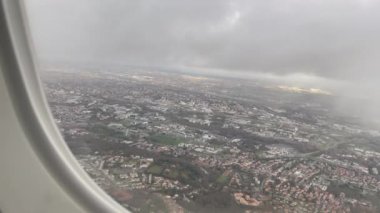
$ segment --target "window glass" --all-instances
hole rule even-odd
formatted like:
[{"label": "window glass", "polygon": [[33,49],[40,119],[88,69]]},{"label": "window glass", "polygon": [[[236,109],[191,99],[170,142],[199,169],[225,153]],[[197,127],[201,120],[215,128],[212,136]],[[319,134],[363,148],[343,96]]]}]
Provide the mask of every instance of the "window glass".
[{"label": "window glass", "polygon": [[380,28],[380,2],[373,0],[331,0],[327,1],[295,0],[248,1],[244,0],[177,1],[129,0],[27,0],[26,4],[29,25],[44,88],[51,110],[65,140],[83,168],[95,182],[121,204],[133,212],[380,212],[380,134],[379,130]]}]

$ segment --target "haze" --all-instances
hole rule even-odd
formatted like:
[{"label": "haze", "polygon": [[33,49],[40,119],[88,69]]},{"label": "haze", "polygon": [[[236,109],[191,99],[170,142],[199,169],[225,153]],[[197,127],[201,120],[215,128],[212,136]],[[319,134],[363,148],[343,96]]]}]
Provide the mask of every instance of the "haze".
[{"label": "haze", "polygon": [[[132,1],[120,0],[101,1],[97,0],[28,0],[26,3],[33,40],[40,63],[52,65],[56,63],[86,63],[96,65],[109,65],[116,64],[173,67],[196,70],[206,73],[210,72],[234,76],[252,76],[279,79],[298,85],[326,88],[344,96],[356,96],[367,100],[366,105],[375,106],[379,98],[376,93],[379,89],[380,43],[380,1],[368,0],[285,0],[250,1],[246,0],[216,0],[202,1],[186,0],[182,1],[170,0],[157,1],[149,0]],[[359,102],[354,108],[362,110],[363,104]],[[375,110],[366,109],[367,114],[372,114]],[[344,100],[340,105],[349,103]]]}]

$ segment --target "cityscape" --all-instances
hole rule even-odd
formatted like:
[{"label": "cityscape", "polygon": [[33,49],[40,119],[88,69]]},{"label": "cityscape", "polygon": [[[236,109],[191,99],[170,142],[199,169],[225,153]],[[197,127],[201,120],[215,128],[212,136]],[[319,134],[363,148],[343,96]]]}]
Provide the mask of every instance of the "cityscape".
[{"label": "cityscape", "polygon": [[278,85],[267,81],[229,78],[135,67],[129,67],[124,70],[92,70],[52,69],[41,73],[47,99],[56,122],[66,142],[81,165],[91,178],[111,196],[127,209],[133,212],[334,212],[380,212],[380,131],[360,118],[341,113],[334,106],[335,95],[329,91],[313,88],[299,88],[292,85]]}]

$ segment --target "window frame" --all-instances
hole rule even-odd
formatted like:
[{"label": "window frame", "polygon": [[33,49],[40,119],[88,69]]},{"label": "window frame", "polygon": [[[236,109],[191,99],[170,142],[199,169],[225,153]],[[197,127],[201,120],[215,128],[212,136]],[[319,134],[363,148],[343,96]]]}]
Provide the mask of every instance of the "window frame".
[{"label": "window frame", "polygon": [[6,82],[5,86],[10,97],[11,103],[13,107],[24,134],[27,136],[30,148],[35,154],[42,165],[62,190],[66,194],[86,211],[91,212],[129,212],[112,198],[97,185],[81,167],[68,147],[60,133],[54,121],[45,97],[42,85],[39,79],[30,38],[24,1],[20,0],[0,0],[0,69],[4,76]]}]

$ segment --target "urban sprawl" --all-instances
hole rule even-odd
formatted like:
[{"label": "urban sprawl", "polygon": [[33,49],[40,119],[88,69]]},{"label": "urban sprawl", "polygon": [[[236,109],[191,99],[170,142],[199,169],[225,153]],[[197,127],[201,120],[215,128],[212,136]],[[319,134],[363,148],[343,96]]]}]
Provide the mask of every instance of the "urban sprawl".
[{"label": "urban sprawl", "polygon": [[52,70],[43,72],[42,76],[48,101],[57,124],[70,148],[90,177],[122,205],[134,212],[380,212],[380,206],[380,136],[379,131],[362,122],[359,118],[341,113],[334,109],[334,95],[317,89],[305,89],[250,80],[232,79],[159,71],[149,71],[137,68],[129,68],[125,71],[106,71]]}]

